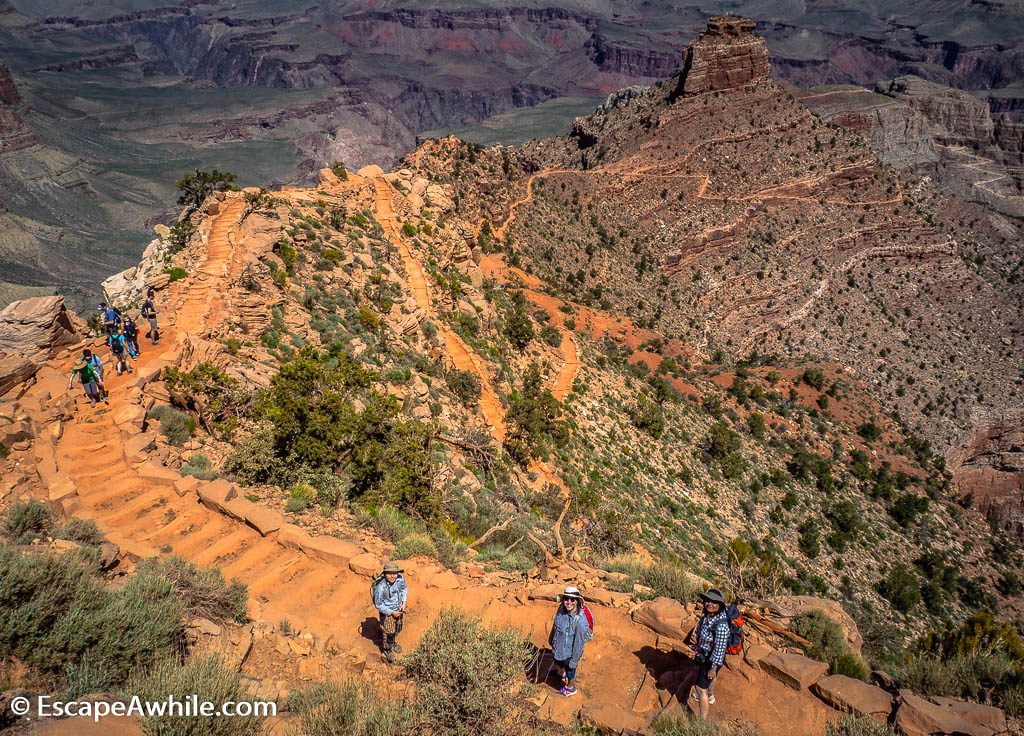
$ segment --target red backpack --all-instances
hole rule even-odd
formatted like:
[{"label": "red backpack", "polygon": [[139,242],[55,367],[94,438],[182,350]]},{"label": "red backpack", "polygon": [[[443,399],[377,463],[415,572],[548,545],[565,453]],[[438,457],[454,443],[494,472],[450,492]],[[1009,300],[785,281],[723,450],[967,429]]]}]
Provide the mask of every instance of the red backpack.
[{"label": "red backpack", "polygon": [[582,612],[586,618],[588,625],[589,633],[586,640],[589,641],[593,638],[594,626],[594,617],[588,606],[584,603],[582,606]]}]

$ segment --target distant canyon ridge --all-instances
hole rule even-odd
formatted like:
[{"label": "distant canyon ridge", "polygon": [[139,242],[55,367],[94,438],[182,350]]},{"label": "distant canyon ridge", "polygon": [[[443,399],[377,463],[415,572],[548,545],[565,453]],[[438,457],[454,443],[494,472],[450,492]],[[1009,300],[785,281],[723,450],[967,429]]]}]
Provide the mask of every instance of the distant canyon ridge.
[{"label": "distant canyon ridge", "polygon": [[[271,11],[254,5],[193,0],[171,7],[135,0],[113,9],[77,3],[0,0],[0,301],[61,289],[79,306],[91,300],[101,279],[136,262],[155,224],[175,218],[173,181],[193,167],[236,171],[244,184],[271,186],[306,181],[325,162],[392,164],[422,137],[454,130],[472,140],[517,143],[568,131],[571,121],[620,88],[650,84],[682,69],[682,51],[723,3],[648,2],[628,8],[616,3],[557,2],[534,6],[500,2],[435,4],[380,2],[276,3]],[[888,6],[883,18],[867,2],[849,2],[845,8],[781,4],[769,10],[742,3],[728,10],[754,18],[767,42],[774,77],[806,89],[802,101],[827,120],[862,131],[884,163],[930,177],[940,186],[1015,218],[1024,214],[1020,193],[1024,55],[1024,9],[1007,3],[947,4],[947,9]]]}]

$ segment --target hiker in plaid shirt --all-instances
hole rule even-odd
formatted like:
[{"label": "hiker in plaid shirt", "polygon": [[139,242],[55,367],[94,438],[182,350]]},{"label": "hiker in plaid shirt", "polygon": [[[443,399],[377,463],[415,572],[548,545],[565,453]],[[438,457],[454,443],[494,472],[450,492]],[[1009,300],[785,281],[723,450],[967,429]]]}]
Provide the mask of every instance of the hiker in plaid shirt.
[{"label": "hiker in plaid shirt", "polygon": [[695,631],[694,658],[698,665],[698,671],[693,697],[698,702],[701,719],[707,719],[710,705],[715,702],[711,689],[714,681],[724,664],[731,635],[731,631],[725,610],[726,606],[723,594],[718,590],[712,589],[701,595],[704,612],[699,621]]}]

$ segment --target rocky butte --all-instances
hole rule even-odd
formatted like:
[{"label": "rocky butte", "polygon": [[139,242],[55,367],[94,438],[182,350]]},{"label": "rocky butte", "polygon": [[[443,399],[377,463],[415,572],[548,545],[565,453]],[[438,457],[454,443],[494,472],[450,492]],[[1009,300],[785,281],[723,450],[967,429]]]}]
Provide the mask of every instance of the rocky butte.
[{"label": "rocky butte", "polygon": [[735,89],[768,77],[771,71],[767,48],[763,40],[755,34],[756,24],[753,20],[731,17],[716,17],[709,20],[706,28],[694,42],[689,45],[683,54],[683,71],[679,78],[681,93],[686,96],[705,94],[711,92]]},{"label": "rocky butte", "polygon": [[0,154],[16,151],[31,147],[36,144],[36,137],[23,121],[22,116],[25,110],[16,86],[6,66],[0,63]]}]

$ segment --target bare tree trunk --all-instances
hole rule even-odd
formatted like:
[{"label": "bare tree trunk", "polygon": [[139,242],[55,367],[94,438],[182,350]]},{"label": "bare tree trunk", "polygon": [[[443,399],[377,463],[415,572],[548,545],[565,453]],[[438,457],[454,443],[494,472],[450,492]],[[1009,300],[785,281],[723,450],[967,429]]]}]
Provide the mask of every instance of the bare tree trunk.
[{"label": "bare tree trunk", "polygon": [[512,522],[519,517],[511,516],[500,524],[493,526],[483,533],[478,539],[467,545],[470,548],[475,548],[479,546],[492,536],[499,531],[505,530]]}]

